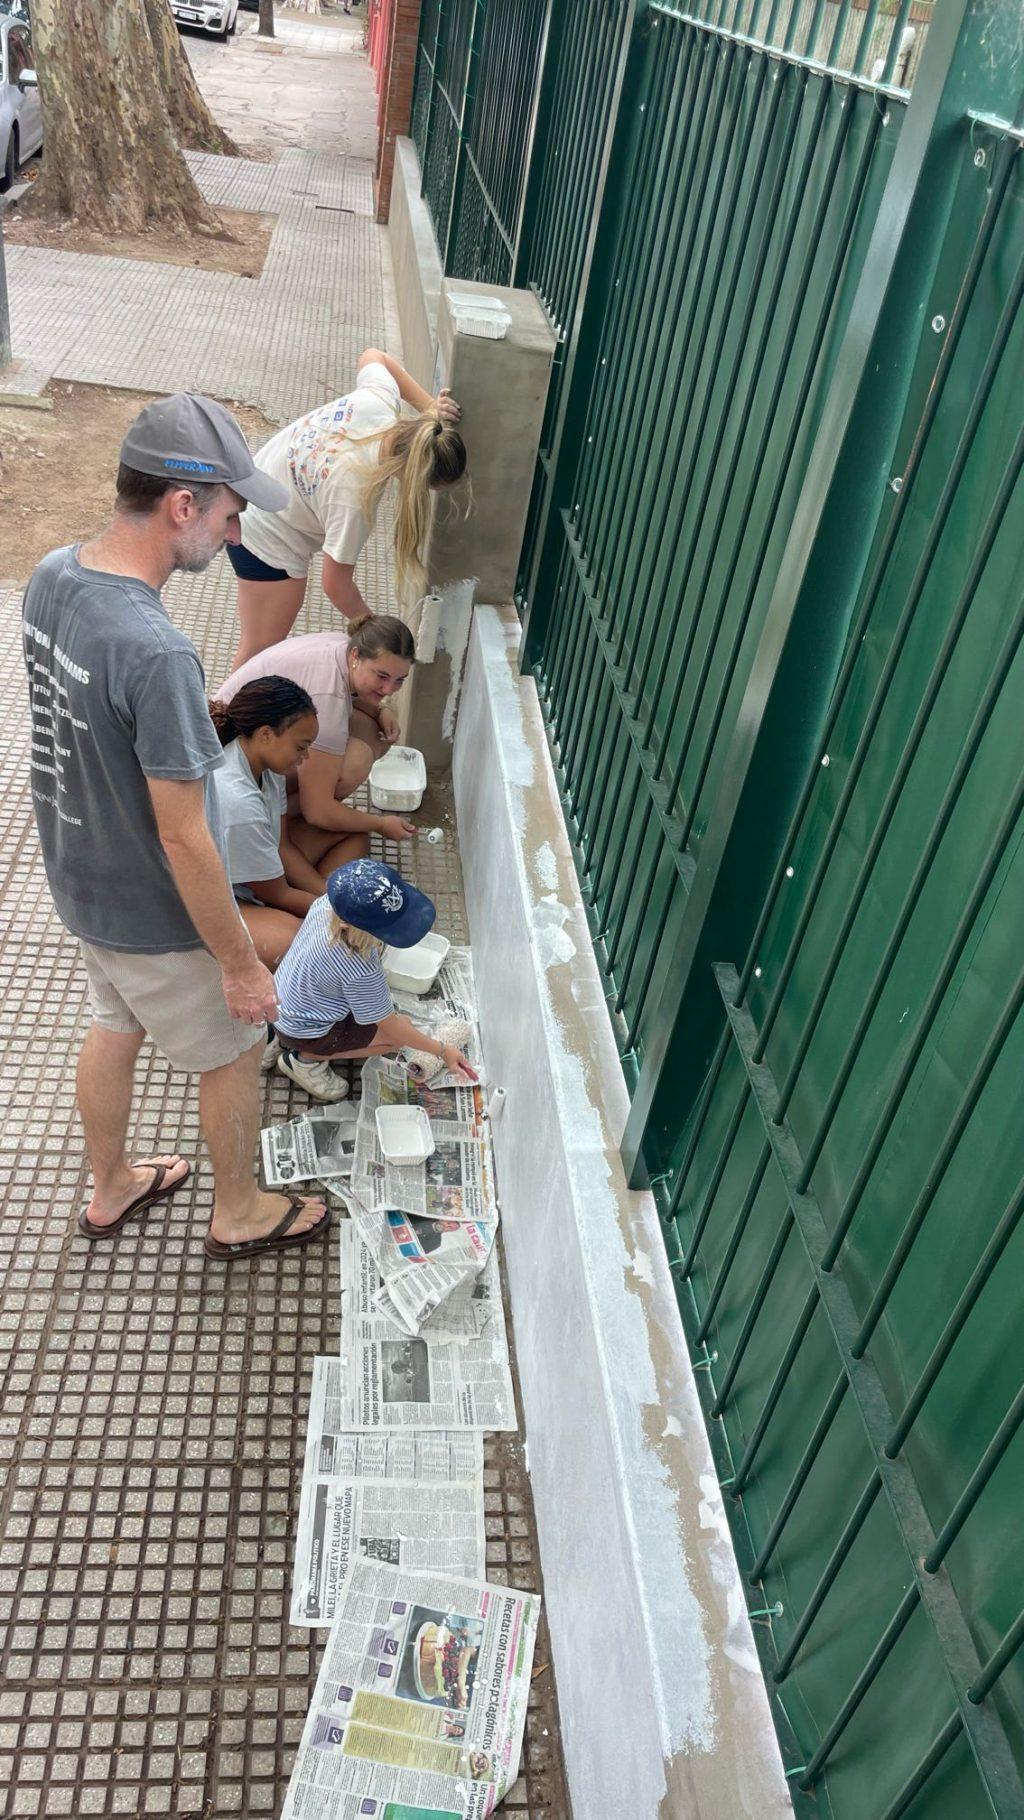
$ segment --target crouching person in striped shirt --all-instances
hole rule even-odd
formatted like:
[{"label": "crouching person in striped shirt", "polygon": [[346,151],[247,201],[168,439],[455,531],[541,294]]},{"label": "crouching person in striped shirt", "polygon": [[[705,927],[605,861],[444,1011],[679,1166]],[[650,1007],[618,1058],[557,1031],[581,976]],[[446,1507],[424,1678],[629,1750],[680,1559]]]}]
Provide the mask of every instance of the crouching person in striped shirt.
[{"label": "crouching person in striped shirt", "polygon": [[442,1043],[395,1010],[381,963],[384,946],[411,947],[429,932],[437,914],[433,902],[390,867],[363,857],[336,868],[327,879],[326,894],[312,905],[274,977],[279,1009],[276,1025],[277,1069],[321,1102],[342,1100],[349,1091],[347,1079],[331,1067],[332,1059],[351,1061],[408,1047],[440,1057],[447,1071],[473,1083],[478,1077],[456,1046]]}]

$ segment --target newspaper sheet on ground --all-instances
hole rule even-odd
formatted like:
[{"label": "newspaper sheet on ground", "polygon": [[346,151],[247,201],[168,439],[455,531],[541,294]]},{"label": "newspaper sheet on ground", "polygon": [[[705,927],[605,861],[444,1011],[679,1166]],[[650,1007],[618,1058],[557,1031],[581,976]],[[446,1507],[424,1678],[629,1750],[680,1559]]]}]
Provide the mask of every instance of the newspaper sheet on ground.
[{"label": "newspaper sheet on ground", "polygon": [[490,1254],[496,1231],[496,1223],[425,1220],[392,1210],[366,1208],[355,1195],[349,1197],[349,1211],[364,1243],[370,1248],[385,1285],[388,1312],[393,1314],[404,1331],[416,1335],[430,1323],[451,1295],[471,1283],[482,1271]]},{"label": "newspaper sheet on ground", "polygon": [[308,1473],[304,1475],[299,1513],[291,1617],[293,1625],[316,1628],[332,1622],[342,1588],[355,1561],[366,1558],[396,1567],[479,1579],[486,1570],[483,1479],[472,1483],[383,1480],[356,1482]]},{"label": "newspaper sheet on ground", "polygon": [[363,1096],[366,1101],[368,1080],[377,1106],[404,1104],[420,1106],[427,1114],[434,1134],[443,1138],[466,1139],[482,1137],[486,1124],[486,1097],[484,1088],[463,1083],[439,1087],[432,1082],[418,1083],[411,1080],[404,1067],[386,1059],[373,1059],[365,1064],[363,1072]]},{"label": "newspaper sheet on ground", "polygon": [[[411,995],[398,990],[392,994],[396,1008],[410,1017],[418,1025],[433,1032],[441,1024],[454,1019],[467,1022],[473,1032],[467,1051],[468,1059],[478,1072],[483,1072],[483,1058],[480,1044],[470,951],[466,948],[452,948],[429,995]],[[430,1085],[442,1089],[457,1084],[457,1077],[446,1073],[435,1077]]]},{"label": "newspaper sheet on ground", "polygon": [[430,1333],[416,1337],[398,1335],[388,1313],[375,1312],[375,1301],[381,1285],[371,1252],[362,1242],[353,1221],[339,1222],[342,1285],[341,1354],[341,1392],[344,1427],[354,1431],[385,1428],[512,1430],[516,1427],[514,1399],[501,1301],[490,1298],[493,1316],[479,1333],[442,1340]]},{"label": "newspaper sheet on ground", "polygon": [[[481,1089],[421,1089],[413,1102],[408,1078],[398,1064],[372,1061],[364,1066],[351,1181],[352,1190],[368,1208],[395,1209],[432,1220],[461,1221],[495,1220],[497,1215],[490,1147],[484,1126]],[[418,1103],[427,1110],[436,1149],[425,1162],[400,1166],[385,1159],[378,1140],[374,1113],[381,1104]],[[453,1114],[451,1118],[436,1117],[431,1108]]]},{"label": "newspaper sheet on ground", "polygon": [[330,1179],[349,1176],[353,1163],[357,1117],[357,1109],[344,1104],[330,1115],[302,1116],[282,1125],[265,1128],[261,1134],[261,1153],[264,1178],[268,1188],[286,1188],[294,1182],[315,1179]]},{"label": "newspaper sheet on ground", "polygon": [[518,1774],[540,1605],[537,1596],[497,1585],[409,1572],[358,1561],[341,1595],[282,1813],[282,1820],[347,1820],[358,1815],[401,1815],[403,1808],[479,1820],[491,1813]]},{"label": "newspaper sheet on ground", "polygon": [[443,1482],[477,1482],[483,1472],[483,1441],[480,1433],[439,1431],[418,1433],[414,1431],[347,1432],[342,1424],[340,1359],[336,1356],[314,1358],[304,1473],[326,1478],[344,1478],[350,1481],[389,1479]]},{"label": "newspaper sheet on ground", "polygon": [[[494,1323],[498,1325],[504,1347],[505,1324],[497,1253],[493,1249],[483,1273],[452,1292],[443,1302],[422,1330],[428,1340],[435,1344],[483,1337]],[[399,1332],[409,1332],[406,1318],[393,1303],[389,1286],[385,1285],[374,1297],[374,1311],[385,1316]]]},{"label": "newspaper sheet on ground", "polygon": [[[483,1273],[473,1281],[453,1293],[428,1325],[427,1336],[432,1343],[483,1337],[493,1327],[497,1328],[496,1349],[505,1350],[505,1320],[500,1275],[496,1252],[493,1247]],[[385,1314],[401,1334],[407,1330],[391,1304],[387,1286],[382,1287],[372,1251],[365,1244],[354,1246],[350,1234],[340,1237],[342,1272],[342,1330],[347,1315]],[[345,1215],[350,1201],[328,1190],[328,1199]],[[339,1235],[356,1223],[345,1217],[339,1224]]]},{"label": "newspaper sheet on ground", "polygon": [[432,1021],[438,1017],[456,1016],[476,1024],[477,1011],[471,952],[468,947],[452,946],[428,994],[411,994],[397,989],[392,994],[396,1007],[420,1022]]},{"label": "newspaper sheet on ground", "polygon": [[470,1433],[348,1434],[341,1429],[340,1359],[316,1358],[314,1365],[298,1527],[291,1622],[312,1627],[331,1622],[338,1590],[355,1558],[364,1556],[415,1569],[432,1569],[479,1579],[485,1571],[482,1436]]}]

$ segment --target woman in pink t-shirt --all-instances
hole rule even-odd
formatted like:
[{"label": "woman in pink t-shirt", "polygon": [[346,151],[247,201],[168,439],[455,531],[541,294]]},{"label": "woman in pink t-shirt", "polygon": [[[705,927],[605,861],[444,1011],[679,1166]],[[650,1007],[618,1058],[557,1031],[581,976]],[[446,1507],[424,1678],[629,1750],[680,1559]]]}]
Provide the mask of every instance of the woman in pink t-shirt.
[{"label": "woman in pink t-shirt", "polygon": [[371,766],[398,737],[398,721],[385,704],[407,678],[416,654],[410,629],[395,616],[369,616],[351,621],[349,633],[321,633],[286,639],[251,658],[216,690],[216,702],[227,704],[244,685],[267,675],[288,677],[312,697],[319,728],[308,753],[289,783],[288,837],[306,858],[324,872],[368,853],[372,831],[398,842],[415,832],[414,825],[397,815],[368,813],[351,806],[349,799],[368,777]]}]

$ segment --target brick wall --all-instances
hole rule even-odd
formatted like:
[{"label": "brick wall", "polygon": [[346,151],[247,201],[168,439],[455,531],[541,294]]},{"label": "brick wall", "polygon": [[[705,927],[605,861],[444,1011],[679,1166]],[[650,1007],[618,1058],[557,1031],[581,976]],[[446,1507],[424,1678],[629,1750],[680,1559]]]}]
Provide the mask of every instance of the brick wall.
[{"label": "brick wall", "polygon": [[413,89],[421,0],[391,0],[389,29],[381,60],[379,75],[378,142],[375,177],[376,217],[379,222],[386,222],[389,216],[396,137],[407,134],[410,126]]}]

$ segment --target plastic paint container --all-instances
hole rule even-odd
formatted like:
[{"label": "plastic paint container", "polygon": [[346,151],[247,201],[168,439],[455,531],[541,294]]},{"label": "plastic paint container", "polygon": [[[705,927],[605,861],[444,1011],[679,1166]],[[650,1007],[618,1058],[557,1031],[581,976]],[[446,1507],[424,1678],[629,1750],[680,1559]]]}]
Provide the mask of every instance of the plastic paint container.
[{"label": "plastic paint container", "polygon": [[370,795],[374,808],[389,812],[406,812],[416,810],[420,805],[427,781],[426,767],[422,753],[416,749],[403,746],[395,746],[373,765],[369,777]]},{"label": "plastic paint container", "polygon": [[375,1114],[376,1129],[380,1147],[386,1159],[397,1164],[413,1164],[424,1161],[434,1152],[435,1146],[428,1117],[424,1110],[417,1106],[395,1105],[378,1107]]},{"label": "plastic paint container", "polygon": [[388,983],[392,989],[419,995],[427,992],[434,983],[450,948],[449,940],[431,932],[412,947],[399,949],[386,946],[382,959],[383,969]]}]

